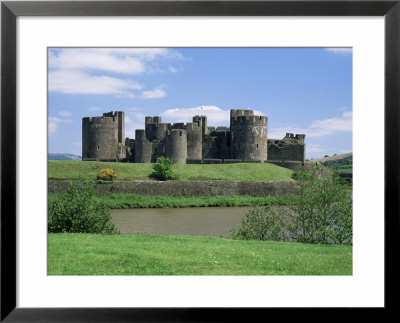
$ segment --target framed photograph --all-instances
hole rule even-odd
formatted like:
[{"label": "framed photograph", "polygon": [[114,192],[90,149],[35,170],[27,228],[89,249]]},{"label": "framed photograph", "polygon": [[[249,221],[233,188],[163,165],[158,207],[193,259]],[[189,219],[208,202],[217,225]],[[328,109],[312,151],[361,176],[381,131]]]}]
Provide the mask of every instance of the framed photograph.
[{"label": "framed photograph", "polygon": [[[95,321],[208,321],[235,321],[238,307],[247,315],[259,315],[272,308],[375,308],[394,309],[393,290],[400,286],[395,271],[395,238],[399,234],[398,171],[399,158],[400,1],[276,1],[255,1],[53,1],[3,1],[1,5],[1,74],[1,322],[31,321],[74,322]],[[195,270],[187,274],[124,274],[119,271],[75,271],[67,264],[55,263],[48,256],[48,248],[55,240],[48,240],[48,199],[50,166],[47,153],[56,152],[62,137],[49,137],[71,122],[74,112],[79,122],[62,135],[72,143],[68,150],[91,162],[128,159],[146,163],[154,162],[163,154],[183,163],[188,160],[209,163],[262,160],[267,153],[282,164],[280,150],[287,140],[296,145],[296,158],[300,159],[304,128],[312,134],[308,152],[335,154],[339,146],[328,152],[320,149],[318,138],[335,134],[350,145],[339,149],[354,151],[353,165],[351,250],[347,255],[351,262],[350,271],[334,273],[251,274],[195,274]],[[226,147],[240,144],[229,138],[222,148],[221,137],[240,139],[244,126],[235,123],[243,115],[264,123],[255,130],[267,128],[265,112],[253,106],[245,111],[239,93],[257,96],[257,91],[269,91],[277,96],[290,98],[286,104],[296,105],[296,97],[282,82],[290,71],[301,74],[301,82],[294,84],[299,98],[307,91],[313,102],[289,111],[299,120],[312,105],[315,116],[306,128],[298,126],[298,135],[289,133],[279,140],[246,142],[246,152]],[[173,87],[167,84],[175,84],[189,98],[196,98],[196,89],[213,97],[208,106],[187,105],[173,110],[171,101],[158,101],[168,106],[162,110],[153,109],[151,99],[165,98]],[[202,126],[208,120],[194,115],[213,114],[220,128],[203,127],[202,140],[209,137],[219,143],[218,155],[210,140],[207,158],[198,157],[207,145],[200,143],[199,151],[187,144],[192,125]],[[166,126],[166,146],[159,144],[159,133],[154,132],[152,154],[147,156],[144,144],[138,145],[141,134],[150,138],[152,124]],[[217,83],[237,91],[230,93],[229,108],[211,105],[218,101]],[[344,105],[327,96],[325,106],[323,86],[340,87]],[[72,251],[68,244],[57,238],[58,248],[53,253],[65,255]],[[135,105],[136,99],[148,100],[141,105],[156,116],[150,119]],[[108,153],[104,139],[110,132],[118,140]],[[337,111],[324,119],[319,113],[330,105]],[[192,66],[190,78],[172,78]],[[275,123],[267,134],[282,136]],[[145,66],[149,71],[138,81],[131,76],[140,74]],[[170,122],[189,122],[185,124],[163,124],[158,114]],[[216,267],[218,262],[210,249],[207,255]],[[127,111],[109,114],[118,104]],[[124,124],[140,129],[146,124],[145,130],[130,131]],[[107,189],[107,179],[100,178],[98,183]],[[136,135],[137,144],[124,139]],[[109,268],[118,267],[116,255]],[[323,246],[323,240],[314,240],[314,246]],[[191,174],[191,179],[199,179],[203,174]],[[279,108],[278,99],[268,103]],[[112,94],[115,100],[108,100],[104,94]],[[132,123],[133,116],[140,121],[141,125]],[[107,126],[102,124],[109,119],[115,122]],[[234,85],[235,73],[241,81]],[[97,257],[94,251],[84,257]],[[173,145],[184,140],[179,149]],[[261,68],[262,60],[270,62]],[[219,74],[208,72],[217,69]],[[78,246],[82,240],[73,241]]]}]

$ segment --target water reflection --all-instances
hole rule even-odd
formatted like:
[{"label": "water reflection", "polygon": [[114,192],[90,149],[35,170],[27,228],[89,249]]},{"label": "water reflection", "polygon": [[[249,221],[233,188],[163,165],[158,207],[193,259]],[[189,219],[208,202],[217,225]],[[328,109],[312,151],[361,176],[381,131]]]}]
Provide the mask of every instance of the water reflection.
[{"label": "water reflection", "polygon": [[127,209],[111,210],[112,219],[122,234],[133,233],[168,234],[177,235],[220,236],[229,236],[229,230],[240,225],[241,221],[249,207],[209,207],[197,208],[175,208]]}]

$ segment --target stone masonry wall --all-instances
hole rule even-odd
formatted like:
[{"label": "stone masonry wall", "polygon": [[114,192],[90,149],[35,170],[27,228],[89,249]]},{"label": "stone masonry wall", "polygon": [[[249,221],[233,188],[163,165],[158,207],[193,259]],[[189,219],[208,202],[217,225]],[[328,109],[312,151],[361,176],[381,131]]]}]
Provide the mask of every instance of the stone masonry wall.
[{"label": "stone masonry wall", "polygon": [[[101,193],[128,193],[142,195],[179,196],[236,196],[240,195],[257,196],[282,196],[293,192],[295,188],[295,181],[287,180],[282,180],[262,182],[250,181],[228,181],[220,180],[198,181],[167,181],[163,182],[157,181],[141,181],[140,180],[127,182],[115,182],[108,184],[96,184],[97,191]],[[48,180],[48,192],[53,193],[68,187],[69,181],[53,180]]]}]

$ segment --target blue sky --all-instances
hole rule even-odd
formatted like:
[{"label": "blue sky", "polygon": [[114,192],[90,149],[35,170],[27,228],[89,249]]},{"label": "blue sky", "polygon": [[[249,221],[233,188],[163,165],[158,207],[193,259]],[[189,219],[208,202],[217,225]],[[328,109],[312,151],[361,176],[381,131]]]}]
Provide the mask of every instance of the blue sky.
[{"label": "blue sky", "polygon": [[135,129],[144,129],[144,116],[161,116],[164,122],[188,122],[197,114],[208,115],[208,126],[229,125],[229,109],[249,109],[268,117],[268,139],[280,139],[288,132],[306,134],[306,159],[315,158],[352,151],[352,50],[347,48],[51,48],[48,52],[48,151],[70,153],[81,155],[81,121],[83,117],[101,115],[105,112],[120,110],[125,112],[126,120],[125,129],[127,137],[134,138]]}]

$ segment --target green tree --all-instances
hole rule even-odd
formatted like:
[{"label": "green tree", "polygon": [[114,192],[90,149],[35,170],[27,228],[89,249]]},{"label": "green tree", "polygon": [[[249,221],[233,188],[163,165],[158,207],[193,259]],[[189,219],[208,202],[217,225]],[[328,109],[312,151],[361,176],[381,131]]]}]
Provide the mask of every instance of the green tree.
[{"label": "green tree", "polygon": [[245,217],[242,221],[241,226],[236,229],[230,230],[231,238],[239,240],[270,240],[281,241],[286,239],[283,228],[284,226],[284,218],[282,214],[271,208],[270,204],[265,206],[257,206],[245,213]]},{"label": "green tree", "polygon": [[288,199],[287,205],[279,208],[263,207],[257,207],[248,212],[242,221],[242,225],[236,230],[231,230],[231,238],[236,239],[277,240],[310,243],[352,244],[352,200],[351,191],[348,186],[343,185],[342,180],[330,170],[321,166],[315,166],[305,170],[298,170],[294,177],[297,181],[297,192]]},{"label": "green tree", "polygon": [[97,233],[111,234],[118,233],[114,225],[111,221],[111,216],[109,211],[102,202],[97,197],[93,182],[81,182],[79,183],[71,183],[65,192],[57,195],[55,199],[49,202],[48,209],[48,232],[55,232]]},{"label": "green tree", "polygon": [[173,160],[172,158],[171,158],[162,157],[158,158],[157,163],[153,164],[152,169],[153,167],[153,172],[151,176],[164,181],[173,178],[174,174],[172,170]]},{"label": "green tree", "polygon": [[327,168],[320,166],[315,166],[306,171],[312,176],[298,176],[297,182],[298,186],[297,194],[292,196],[288,203],[288,207],[291,211],[291,221],[289,221],[288,229],[291,239],[301,242],[314,243],[334,243],[341,244],[345,243],[352,244],[352,198],[350,189],[345,186],[340,178]]}]

